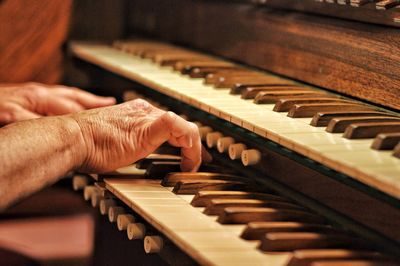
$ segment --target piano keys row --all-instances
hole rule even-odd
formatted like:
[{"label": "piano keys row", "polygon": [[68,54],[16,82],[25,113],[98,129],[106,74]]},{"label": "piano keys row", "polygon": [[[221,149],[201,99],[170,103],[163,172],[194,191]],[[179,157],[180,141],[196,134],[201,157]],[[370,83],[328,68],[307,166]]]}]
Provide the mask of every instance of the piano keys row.
[{"label": "piano keys row", "polygon": [[360,7],[368,5],[375,5],[376,9],[379,10],[385,10],[395,8],[399,6],[400,6],[400,2],[397,0],[316,0],[314,1],[320,2],[324,2],[333,4],[346,5],[350,5],[354,7]]},{"label": "piano keys row", "polygon": [[[189,229],[185,227],[182,234],[187,243],[191,244],[201,253],[214,248],[224,250],[225,258],[219,253],[218,259],[212,263],[223,265],[235,265],[235,262],[229,261],[229,256],[234,256],[235,248],[225,249],[230,243],[220,243],[224,239],[218,239],[218,234],[233,235],[247,244],[242,251],[249,255],[237,261],[237,266],[245,260],[252,265],[278,265],[269,263],[276,257],[280,258],[280,265],[300,266],[355,265],[399,265],[394,259],[375,251],[372,245],[344,230],[333,226],[324,218],[284,196],[278,194],[268,188],[261,188],[247,178],[219,165],[203,165],[199,173],[176,172],[180,156],[164,154],[150,156],[138,162],[136,168],[129,173],[137,177],[142,175],[139,184],[135,187],[135,179],[130,179],[131,175],[120,176],[103,175],[95,185],[91,185],[89,177],[78,175],[73,178],[74,190],[84,190],[84,199],[91,201],[92,207],[98,207],[102,215],[108,215],[109,220],[116,223],[118,230],[127,232],[128,239],[144,241],[144,248],[147,253],[155,253],[162,252],[164,244],[168,242],[162,230],[155,230],[150,221],[159,224],[167,230],[171,222],[178,236],[181,228],[176,224],[189,223]],[[213,231],[206,233],[203,227],[208,223],[218,223],[225,233],[214,229],[217,243],[209,242],[205,251],[201,250],[204,243],[199,245],[203,238],[196,235],[209,235],[213,241]],[[159,210],[160,214],[137,213],[133,205],[142,210],[148,209],[155,211]],[[106,183],[115,186],[116,191],[108,191],[101,178],[105,178]],[[142,187],[146,180],[152,182],[152,187]],[[178,198],[186,204],[177,203]],[[145,215],[153,215],[151,219]]]},{"label": "piano keys row", "polygon": [[297,84],[292,81],[283,79],[217,59],[212,57],[163,44],[142,42],[132,44],[115,42],[115,46],[119,49],[143,58],[152,60],[161,66],[171,67],[182,75],[187,75],[194,79],[203,79],[204,83],[212,86],[217,90],[225,90],[233,95],[240,95],[243,100],[253,100],[256,105],[273,105],[272,112],[287,112],[287,116],[294,119],[311,118],[310,125],[314,127],[325,127],[326,132],[333,133],[343,133],[343,137],[349,139],[363,139],[374,138],[371,148],[378,150],[392,150],[395,157],[400,157],[400,117],[397,113],[388,112],[360,102],[327,92]]}]

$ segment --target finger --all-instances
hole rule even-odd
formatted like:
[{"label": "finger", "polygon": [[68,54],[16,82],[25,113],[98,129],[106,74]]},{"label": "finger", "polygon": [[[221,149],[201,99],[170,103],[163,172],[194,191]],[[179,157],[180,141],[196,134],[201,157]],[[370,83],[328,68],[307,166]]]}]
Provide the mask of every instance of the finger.
[{"label": "finger", "polygon": [[198,170],[201,164],[202,160],[202,146],[200,136],[198,131],[197,126],[192,123],[189,123],[191,127],[192,140],[192,144],[193,144],[191,148],[182,148],[181,153],[182,159],[181,166],[181,170],[184,171],[194,172]]},{"label": "finger", "polygon": [[22,106],[15,104],[12,103],[5,106],[0,107],[0,125],[2,126],[15,122],[20,121],[37,118],[41,117],[39,114],[35,113],[23,108]]},{"label": "finger", "polygon": [[76,102],[66,98],[55,96],[50,96],[46,99],[46,103],[42,106],[41,110],[41,114],[46,115],[60,115],[78,112],[84,110],[85,108]]},{"label": "finger", "polygon": [[96,108],[101,107],[113,105],[116,103],[116,99],[113,97],[106,97],[98,96],[88,92],[78,89],[58,88],[53,90],[53,93],[59,96],[67,98],[76,102],[82,106],[86,109]]},{"label": "finger", "polygon": [[147,133],[147,143],[149,143],[152,150],[153,150],[166,141],[175,139],[176,143],[176,146],[181,147],[182,159],[181,169],[185,171],[196,171],[201,163],[201,143],[198,131],[196,125],[188,122],[182,118],[171,112],[167,112],[162,115],[149,126]]}]

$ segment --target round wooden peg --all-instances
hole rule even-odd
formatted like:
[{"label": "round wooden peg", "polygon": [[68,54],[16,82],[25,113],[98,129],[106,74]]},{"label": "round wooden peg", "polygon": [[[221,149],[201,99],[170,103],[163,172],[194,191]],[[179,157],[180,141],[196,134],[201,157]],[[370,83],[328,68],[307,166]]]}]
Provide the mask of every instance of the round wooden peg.
[{"label": "round wooden peg", "polygon": [[123,214],[125,214],[125,209],[123,207],[117,206],[110,206],[109,209],[108,213],[108,217],[110,222],[116,222],[117,220],[118,215]]},{"label": "round wooden peg", "polygon": [[201,126],[200,128],[199,126],[199,131],[200,137],[202,141],[205,141],[206,139],[207,134],[213,131],[211,127],[207,126]]},{"label": "round wooden peg", "polygon": [[229,145],[228,150],[229,155],[230,159],[234,160],[242,158],[241,157],[242,151],[247,149],[246,145],[241,143],[235,143],[237,144],[233,144]]},{"label": "round wooden peg", "polygon": [[82,190],[87,186],[89,182],[89,178],[88,177],[84,175],[77,174],[73,176],[72,181],[72,186],[74,191],[78,191]]},{"label": "round wooden peg", "polygon": [[95,192],[97,192],[97,188],[94,186],[85,186],[83,193],[84,199],[87,201],[91,200],[91,195]]},{"label": "round wooden peg", "polygon": [[102,199],[100,202],[99,206],[100,212],[103,215],[107,215],[110,207],[112,206],[116,206],[117,204],[117,202],[113,199]]},{"label": "round wooden peg", "polygon": [[249,150],[244,150],[241,155],[241,159],[244,166],[248,166],[257,164],[261,159],[261,152],[255,149],[247,149]]},{"label": "round wooden peg", "polygon": [[133,240],[142,239],[145,237],[146,232],[146,228],[144,224],[140,223],[129,223],[127,226],[127,235],[129,240]]},{"label": "round wooden peg", "polygon": [[97,191],[92,193],[91,196],[91,203],[92,207],[96,208],[97,207],[98,207],[102,199],[103,201],[104,197],[101,196],[98,190]]},{"label": "round wooden peg", "polygon": [[164,243],[164,241],[162,237],[158,236],[146,236],[144,239],[144,249],[147,254],[154,253],[158,253],[162,250]]},{"label": "round wooden peg", "polygon": [[235,143],[235,140],[231,137],[223,137],[219,139],[218,138],[217,145],[217,150],[221,153],[228,152],[229,146]]},{"label": "round wooden peg", "polygon": [[117,218],[117,226],[119,231],[127,230],[128,225],[135,222],[135,217],[133,215],[129,214],[119,214]]},{"label": "round wooden peg", "polygon": [[222,138],[223,137],[222,133],[218,132],[211,132],[206,135],[206,143],[209,148],[212,148],[216,146],[217,144],[218,139]]}]

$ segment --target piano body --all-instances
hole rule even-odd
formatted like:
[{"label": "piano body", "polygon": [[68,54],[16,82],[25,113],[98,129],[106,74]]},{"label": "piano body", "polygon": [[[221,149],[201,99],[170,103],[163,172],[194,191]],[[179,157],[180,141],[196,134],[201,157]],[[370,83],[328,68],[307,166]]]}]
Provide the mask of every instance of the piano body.
[{"label": "piano body", "polygon": [[178,173],[179,156],[174,149],[166,146],[142,161],[112,173],[99,174],[88,177],[78,175],[74,179],[74,189],[84,191],[84,196],[133,241],[143,241],[146,253],[158,253],[170,264],[241,265],[398,265],[400,250],[400,179],[400,57],[400,2],[396,0],[375,1],[349,0],[210,1],[192,0],[135,0],[124,3],[125,38],[106,44],[75,42],[70,45],[71,56],[77,71],[86,77],[86,85],[116,87],[123,85],[126,90],[115,90],[115,95],[129,99],[143,97],[165,109],[171,110],[198,124],[203,142],[215,159],[212,164],[203,166],[198,174]]}]

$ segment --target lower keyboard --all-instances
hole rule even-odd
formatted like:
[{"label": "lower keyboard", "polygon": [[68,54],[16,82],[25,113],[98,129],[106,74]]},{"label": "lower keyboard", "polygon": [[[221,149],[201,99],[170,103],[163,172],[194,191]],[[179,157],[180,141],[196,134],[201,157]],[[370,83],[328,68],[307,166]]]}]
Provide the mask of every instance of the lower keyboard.
[{"label": "lower keyboard", "polygon": [[208,216],[202,213],[204,208],[196,208],[190,205],[193,195],[177,195],[173,193],[171,187],[163,187],[159,181],[138,179],[137,180],[117,179],[105,179],[106,186],[111,192],[163,234],[202,265],[250,265],[287,265],[289,258],[289,254],[264,254],[256,249],[258,242],[251,242],[243,240],[239,236],[244,228],[244,225],[222,225],[216,221],[216,216]]}]

